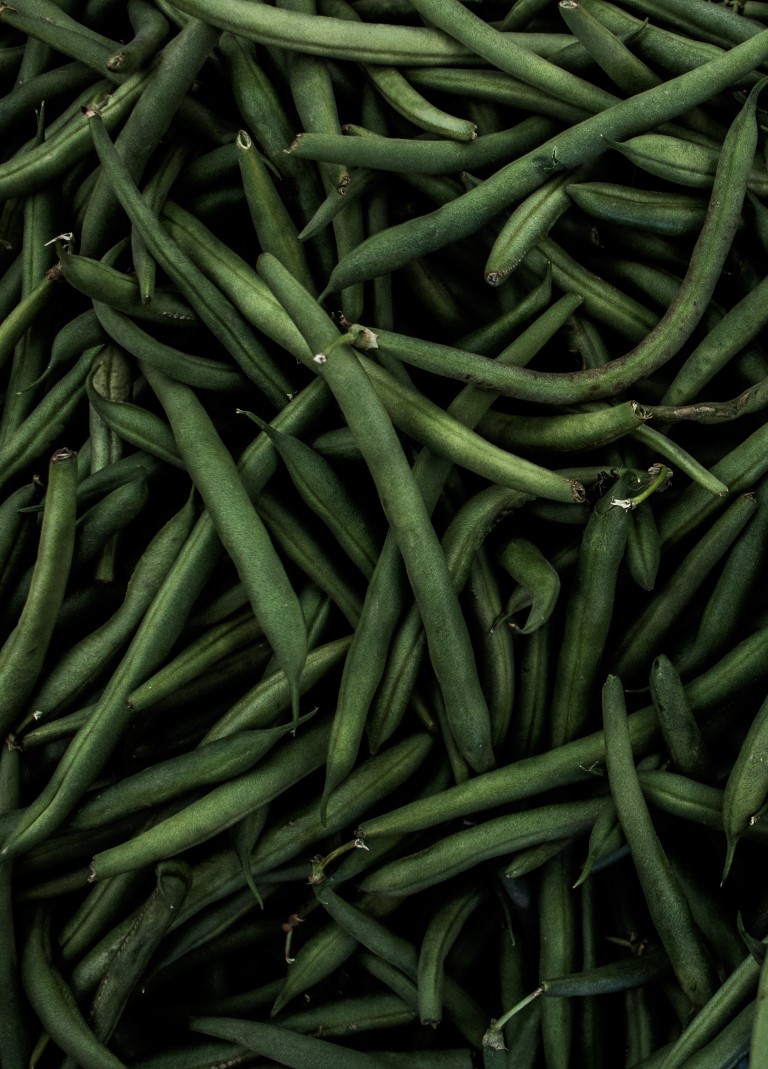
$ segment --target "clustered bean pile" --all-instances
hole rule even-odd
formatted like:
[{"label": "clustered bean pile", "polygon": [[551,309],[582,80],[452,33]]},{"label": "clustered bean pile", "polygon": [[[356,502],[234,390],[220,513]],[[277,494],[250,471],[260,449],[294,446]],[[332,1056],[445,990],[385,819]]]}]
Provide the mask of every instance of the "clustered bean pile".
[{"label": "clustered bean pile", "polygon": [[723,1069],[768,1066],[768,825],[768,597],[768,345],[768,3],[730,0],[18,0],[0,4],[0,367],[0,1063],[3,1069],[200,1069],[283,1066],[299,1069]]}]

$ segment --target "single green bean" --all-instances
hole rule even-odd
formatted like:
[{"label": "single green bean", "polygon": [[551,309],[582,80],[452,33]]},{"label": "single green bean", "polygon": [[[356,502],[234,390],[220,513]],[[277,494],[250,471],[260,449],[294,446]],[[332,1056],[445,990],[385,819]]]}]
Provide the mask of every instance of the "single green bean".
[{"label": "single green bean", "polygon": [[0,651],[0,684],[4,694],[2,719],[0,731],[3,735],[10,731],[39,678],[65,591],[75,544],[76,468],[76,455],[71,449],[59,449],[52,455],[48,471],[48,484],[37,558],[32,574],[28,595],[17,624]]},{"label": "single green bean", "polygon": [[307,654],[306,628],[297,597],[264,528],[245,491],[232,458],[204,410],[188,387],[171,381],[155,369],[141,365],[169,418],[175,439],[194,482],[215,522],[217,532],[248,590],[251,605],[291,684],[294,723],[298,721],[299,679]]}]

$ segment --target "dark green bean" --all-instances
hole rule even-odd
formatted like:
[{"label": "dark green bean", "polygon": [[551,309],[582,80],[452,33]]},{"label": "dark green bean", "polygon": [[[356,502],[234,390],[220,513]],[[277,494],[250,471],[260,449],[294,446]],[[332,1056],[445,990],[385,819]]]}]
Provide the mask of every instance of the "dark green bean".
[{"label": "dark green bean", "polygon": [[123,74],[130,73],[148,64],[154,57],[167,37],[169,28],[167,21],[156,8],[145,0],[129,0],[127,7],[128,15],[135,33],[134,37],[120,47],[119,51],[112,55],[107,63],[107,69]]},{"label": "dark green bean", "polygon": [[260,1054],[276,1059],[282,1064],[300,1069],[310,1063],[320,1069],[384,1069],[386,1063],[378,1055],[361,1052],[297,1033],[276,1025],[226,1018],[205,1017],[191,1019],[190,1026],[193,1031],[228,1039]]},{"label": "dark green bean", "polygon": [[595,821],[599,808],[599,799],[541,807],[493,819],[476,827],[447,836],[417,853],[395,859],[364,880],[363,887],[369,893],[392,895],[410,894],[448,879],[482,861],[545,842],[585,833]]},{"label": "dark green bean", "polygon": [[609,676],[603,691],[604,728],[606,739],[606,763],[611,791],[622,827],[629,845],[649,912],[681,986],[694,1005],[701,1006],[709,999],[717,986],[713,965],[694,921],[687,901],[676,879],[654,829],[639,784],[633,758],[622,684],[618,676]]},{"label": "dark green bean", "polygon": [[665,655],[656,657],[651,667],[650,690],[654,705],[658,713],[661,730],[673,763],[682,775],[709,783],[714,782],[714,773],[710,756],[703,738],[685,697],[685,692],[675,667]]},{"label": "dark green bean", "polygon": [[158,865],[156,872],[157,886],[141,909],[139,916],[118,948],[95,993],[90,1012],[92,1027],[97,1038],[104,1042],[109,1040],[131,994],[140,982],[150,959],[174,918],[174,911],[180,907],[189,889],[191,871],[184,862],[172,861]]},{"label": "dark green bean", "polygon": [[60,253],[60,265],[63,276],[73,287],[88,296],[130,316],[159,323],[180,325],[196,323],[197,319],[191,308],[174,294],[166,291],[155,291],[152,303],[148,305],[142,301],[138,284],[135,280],[103,262],[75,255],[63,247]]},{"label": "dark green bean", "polygon": [[155,369],[142,364],[144,372],[165,410],[186,466],[214,521],[217,532],[248,590],[253,610],[274,650],[291,685],[294,723],[298,722],[299,678],[307,656],[306,628],[297,597],[264,528],[245,491],[232,458],[202,406],[188,387],[173,382]]},{"label": "dark green bean", "polygon": [[595,217],[606,221],[649,230],[655,233],[674,236],[679,236],[699,229],[704,219],[706,207],[700,199],[672,192],[643,190],[630,187],[598,182],[584,182],[567,186],[567,192],[582,210]]},{"label": "dark green bean", "polygon": [[319,160],[332,163],[343,163],[349,167],[363,167],[379,170],[429,175],[458,173],[465,170],[474,170],[493,164],[500,164],[539,145],[552,134],[553,122],[543,117],[530,117],[508,130],[485,135],[469,142],[381,137],[358,127],[352,130],[359,136],[315,133],[299,133],[290,145],[289,155],[300,160]]},{"label": "dark green bean", "polygon": [[73,993],[51,962],[49,926],[49,911],[39,906],[29,928],[21,959],[22,980],[26,994],[44,1028],[59,1047],[84,1069],[124,1069],[124,1064],[97,1039],[78,1009]]},{"label": "dark green bean", "polygon": [[0,682],[4,696],[2,721],[0,733],[4,735],[11,729],[35,685],[40,674],[64,594],[75,545],[76,455],[71,449],[59,449],[52,455],[48,471],[48,484],[37,558],[32,574],[28,595],[16,626],[0,651]]}]

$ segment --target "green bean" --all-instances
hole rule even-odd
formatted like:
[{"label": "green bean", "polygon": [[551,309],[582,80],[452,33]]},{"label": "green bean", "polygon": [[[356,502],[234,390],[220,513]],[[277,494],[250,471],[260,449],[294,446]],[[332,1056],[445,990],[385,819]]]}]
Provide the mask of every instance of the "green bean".
[{"label": "green bean", "polygon": [[597,218],[610,222],[640,228],[664,235],[679,236],[699,229],[705,216],[705,206],[700,199],[672,192],[652,191],[600,182],[582,182],[566,186],[568,193],[580,209]]},{"label": "green bean", "polygon": [[559,217],[570,207],[571,199],[565,187],[570,178],[577,177],[567,174],[555,175],[536,190],[527,196],[510,215],[494,243],[484,269],[485,279],[491,286],[499,285],[522,263],[529,251],[545,237]]},{"label": "green bean", "polygon": [[760,568],[760,548],[764,543],[768,521],[768,508],[766,504],[767,485],[764,479],[756,491],[757,508],[756,515],[737,539],[730,552],[708,601],[700,617],[695,638],[687,644],[677,661],[678,670],[684,675],[696,670],[723,646],[724,642],[737,633],[744,619],[744,612],[754,588],[755,568]]},{"label": "green bean", "polygon": [[4,320],[0,329],[0,366],[4,364],[13,349],[39,317],[46,312],[54,294],[53,286],[61,277],[61,271],[55,266],[48,270],[40,281],[24,296],[20,302]]},{"label": "green bean", "polygon": [[121,438],[165,462],[183,470],[185,465],[179,453],[175,438],[167,422],[149,410],[128,402],[114,401],[102,395],[96,387],[95,378],[100,363],[105,357],[107,347],[102,347],[101,352],[93,361],[93,366],[86,383],[87,394],[91,406],[107,426]]},{"label": "green bean", "polygon": [[548,622],[526,638],[519,656],[520,664],[520,673],[516,696],[516,706],[512,723],[512,734],[509,750],[515,759],[525,758],[542,750],[548,726],[547,722],[553,676],[552,628]]},{"label": "green bean", "polygon": [[277,431],[250,413],[244,413],[256,422],[267,435],[287,467],[291,479],[305,502],[329,529],[352,562],[369,578],[378,557],[377,539],[370,523],[345,485],[330,465],[311,448],[295,437]]},{"label": "green bean", "polygon": [[701,1006],[710,998],[717,985],[712,964],[683,893],[675,878],[652,824],[638,781],[633,758],[621,680],[616,676],[609,676],[603,691],[603,710],[606,741],[606,763],[611,791],[623,830],[627,838],[649,913],[681,986],[694,1005]]},{"label": "green bean", "polygon": [[43,1026],[57,1045],[79,1065],[87,1069],[123,1069],[123,1063],[99,1042],[81,1015],[72,992],[51,962],[50,936],[48,930],[49,912],[39,906],[29,928],[21,959],[22,980],[27,997]]},{"label": "green bean", "polygon": [[768,782],[762,757],[768,725],[768,702],[763,702],[752,722],[728,777],[723,798],[723,825],[727,841],[727,849],[723,880],[728,874],[738,841],[747,829],[759,819],[768,793]]},{"label": "green bean", "polygon": [[489,708],[493,746],[496,751],[503,746],[508,736],[513,714],[515,690],[515,645],[511,628],[498,625],[503,613],[501,596],[490,557],[485,548],[481,546],[469,573],[469,589],[473,597],[470,603],[470,617],[476,621],[475,646],[480,666],[480,673]]},{"label": "green bean", "polygon": [[321,765],[328,732],[328,725],[318,724],[311,727],[272,759],[267,769],[258,769],[242,774],[225,784],[218,786],[180,812],[125,842],[96,854],[91,863],[90,880],[103,879],[174,855],[181,850],[206,840],[240,820],[248,813],[269,801]]},{"label": "green bean", "polygon": [[265,10],[238,0],[231,0],[227,10],[222,10],[205,0],[180,0],[174,6],[236,35],[264,44],[276,45],[294,51],[363,63],[400,66],[406,63],[431,66],[468,58],[468,50],[444,34],[434,30],[400,26],[383,26],[355,23],[336,18],[306,18],[293,11]]},{"label": "green bean", "polygon": [[[335,831],[349,828],[355,819],[387,796],[421,768],[433,745],[432,739],[422,733],[399,741],[383,753],[370,758],[356,768],[334,796],[326,813],[326,824],[321,819],[321,798],[316,798],[293,809],[282,823],[266,831],[249,857],[249,869],[255,879],[265,879],[281,864],[296,857],[311,844],[316,844]],[[356,879],[360,874],[376,864],[381,852],[374,849],[354,851],[355,859],[359,858],[354,872],[352,864],[341,865],[334,875],[335,882],[346,879]],[[229,888],[233,880],[229,878],[230,866],[226,870],[222,867],[219,874]],[[310,879],[322,879],[325,872],[313,864]],[[430,779],[421,794],[433,793],[433,784]],[[391,848],[391,844],[385,844],[385,855]],[[308,873],[306,864],[302,875]],[[347,854],[347,862],[354,860]]]},{"label": "green bean", "polygon": [[27,482],[6,498],[0,505],[0,578],[4,576],[7,569],[12,569],[14,552],[24,545],[25,539],[22,535],[22,530],[26,523],[26,514],[23,510],[33,505],[38,495],[38,488],[34,482]]},{"label": "green bean", "polygon": [[661,80],[643,61],[634,56],[627,46],[596,18],[590,11],[589,7],[574,0],[561,0],[559,11],[568,26],[596,63],[619,89],[623,95],[628,96],[658,86]]},{"label": "green bean", "polygon": [[168,23],[161,13],[145,0],[129,0],[127,7],[128,14],[135,36],[111,56],[107,63],[107,69],[123,74],[132,72],[148,64],[159,50],[168,35]]},{"label": "green bean", "polygon": [[518,328],[549,307],[552,293],[550,269],[536,287],[505,313],[461,338],[455,344],[456,348],[489,356],[498,348],[509,343]]},{"label": "green bean", "polygon": [[[411,693],[415,685],[425,641],[418,608],[414,605],[395,634],[387,668],[382,679],[367,727],[370,747],[375,753],[395,730],[404,713]],[[474,557],[493,526],[511,511],[525,503],[525,496],[498,486],[490,487],[469,499],[452,520],[441,543],[451,578],[458,593],[466,584]],[[446,712],[447,724],[461,754],[461,729]]]},{"label": "green bean", "polygon": [[[299,949],[286,978],[285,983],[271,1011],[271,1016],[275,1017],[287,1003],[328,976],[350,958],[359,943],[334,921],[320,929]],[[360,901],[368,915],[383,916],[392,911],[399,903],[397,899],[387,900],[365,895]]]},{"label": "green bean", "polygon": [[129,873],[93,887],[81,904],[61,929],[57,941],[63,960],[69,962],[81,958],[122,916],[127,902],[132,902],[147,890],[146,873]]},{"label": "green bean", "polygon": [[[539,940],[539,975],[547,976],[554,972],[566,973],[575,968],[576,960],[575,926],[576,922],[574,897],[571,893],[570,880],[568,875],[570,851],[555,856],[542,868],[538,894]],[[557,1002],[543,1003],[541,1009],[542,1046],[547,1064],[556,1069],[569,1065],[573,1043],[574,1019],[573,1006],[566,998]]]},{"label": "green bean", "polygon": [[735,501],[724,515],[719,518],[686,557],[675,573],[639,614],[618,645],[613,660],[617,670],[629,674],[635,673],[656,653],[660,644],[700,586],[752,517],[756,507],[755,495],[744,495]]},{"label": "green bean", "polygon": [[0,12],[4,23],[38,41],[53,46],[56,50],[82,62],[101,74],[106,70],[109,56],[115,49],[115,42],[94,33],[71,19],[56,4],[42,5],[39,1],[29,8],[40,7],[38,14],[31,10],[22,13],[9,6]]},{"label": "green bean", "polygon": [[163,207],[163,223],[179,246],[200,269],[204,271],[249,322],[297,358],[308,352],[306,344],[295,326],[259,276],[232,250],[217,238],[198,220],[172,202],[166,202]]},{"label": "green bean", "polygon": [[430,67],[412,67],[402,71],[409,82],[421,87],[462,97],[468,97],[473,101],[486,101],[514,107],[526,112],[572,123],[588,118],[589,111],[577,106],[567,99],[546,93],[499,71]]},{"label": "green bean", "polygon": [[294,723],[298,720],[298,680],[306,659],[306,630],[298,599],[238,476],[234,462],[204,410],[188,387],[171,381],[155,369],[142,365],[144,372],[166,411],[178,446],[195,484],[215,522],[217,532],[248,590],[254,612],[281,663],[291,685]]},{"label": "green bean", "polygon": [[[721,508],[727,499],[716,497],[699,486],[691,486],[682,492],[678,498],[659,517],[659,531],[663,547],[679,544],[680,540],[699,528],[707,519]],[[760,426],[712,467],[712,473],[730,488],[729,499],[735,495],[749,490],[768,470],[763,440],[764,428]]]},{"label": "green bean", "polygon": [[255,506],[268,531],[271,538],[282,553],[300,569],[304,575],[328,594],[352,626],[356,626],[362,611],[362,600],[355,586],[355,576],[348,577],[320,540],[316,539],[307,518],[297,518],[296,509],[287,509],[274,494],[264,491],[256,499]]},{"label": "green bean", "polygon": [[753,1001],[750,1005],[741,1010],[734,1020],[725,1026],[719,1035],[693,1055],[686,1064],[689,1069],[715,1069],[719,1066],[728,1065],[738,1065],[743,1056],[749,1053],[753,1027],[757,1009],[757,1002]]},{"label": "green bean", "polygon": [[724,41],[733,44],[747,39],[760,31],[760,26],[749,19],[737,17],[735,13],[722,6],[715,5],[702,11],[697,8],[692,11],[688,6],[675,0],[663,8],[652,0],[630,0],[629,6],[635,8],[644,15],[662,14],[663,19],[678,27],[695,39],[713,39],[718,43]]},{"label": "green bean", "polygon": [[516,47],[512,41],[499,34],[468,10],[458,4],[441,5],[429,0],[415,0],[414,6],[421,15],[480,55],[494,66],[540,89],[565,98],[591,111],[598,111],[615,103],[615,97],[527,51]]},{"label": "green bean", "polygon": [[[75,830],[102,826],[119,816],[154,807],[206,785],[224,782],[253,768],[292,727],[286,725],[260,731],[239,732],[232,738],[218,740],[198,749],[158,763],[100,791],[93,799],[88,799],[68,823],[68,827]],[[307,714],[299,723],[305,723],[313,714]]]},{"label": "green bean", "polygon": [[278,1060],[283,1065],[292,1066],[296,1069],[311,1063],[321,1069],[382,1069],[385,1064],[378,1055],[361,1052],[297,1033],[275,1025],[225,1018],[204,1017],[191,1019],[190,1026],[194,1031],[229,1039],[256,1052]]},{"label": "green bean", "polygon": [[[583,499],[583,487],[578,482],[569,480],[486,442],[427,399],[399,383],[372,361],[362,358],[360,362],[393,422],[402,430],[435,453],[512,489],[528,494],[566,503],[580,503]],[[384,334],[382,340],[385,347],[389,336]],[[473,377],[463,376],[472,384]]]},{"label": "green bean", "polygon": [[[57,278],[58,270],[51,274],[54,268],[54,250],[46,243],[55,226],[54,200],[46,190],[24,198],[23,224],[21,308],[29,298],[37,305],[38,313],[16,345],[7,385],[6,397],[0,424],[0,444],[8,439],[34,406],[36,399],[33,387],[46,363],[50,341],[49,315],[53,310],[51,305],[56,298],[52,286],[47,297],[39,304],[32,296],[39,287],[40,279]],[[45,131],[44,104],[38,109],[38,125],[36,143],[42,143]],[[19,308],[10,313],[10,319],[16,318]]]},{"label": "green bean", "polygon": [[529,635],[545,624],[552,614],[560,591],[560,579],[558,574],[549,562],[531,542],[522,538],[515,538],[506,542],[496,555],[497,562],[530,594],[531,610],[525,623],[522,627],[508,621],[510,627],[518,634]]},{"label": "green bean", "polygon": [[[268,923],[260,919],[241,926],[237,923],[254,912],[255,903],[251,891],[247,889],[223,902],[216,903],[212,909],[182,928],[179,920],[190,911],[189,905],[192,894],[192,887],[178,911],[167,940],[148,978],[148,986],[155,990],[181,977],[188,969],[198,967],[206,962],[209,951],[214,958],[237,949],[249,950],[263,941],[270,933]],[[272,888],[266,888],[264,898],[268,900],[272,892]]]},{"label": "green bean", "polygon": [[698,878],[687,866],[683,859],[678,859],[672,854],[670,858],[676,875],[689,902],[694,919],[717,957],[720,975],[728,974],[743,961],[744,944],[738,929],[738,923],[733,917],[730,909],[718,894],[714,893],[709,881]]},{"label": "green bean", "polygon": [[[327,64],[317,57],[291,52],[288,59],[288,79],[290,91],[303,128],[314,133],[334,136],[341,132],[334,90]],[[335,216],[332,222],[337,257],[342,256],[362,241],[364,236],[362,208],[359,202],[352,202],[347,212]],[[361,283],[342,289],[340,296],[343,313],[350,321],[356,322],[362,314],[363,291]],[[346,166],[324,163],[317,170],[326,193],[343,187],[349,178]],[[282,0],[281,8],[317,21],[315,0]],[[328,243],[328,235],[323,235],[323,244]],[[316,293],[313,283],[309,290]]]},{"label": "green bean", "polygon": [[504,869],[503,874],[505,879],[516,880],[538,869],[573,842],[572,838],[565,838],[551,843],[545,843],[519,851],[508,865]]},{"label": "green bean", "polygon": [[599,806],[598,799],[542,807],[492,819],[476,827],[446,836],[433,845],[418,852],[392,861],[367,878],[361,886],[369,893],[392,895],[410,894],[448,879],[482,861],[545,842],[581,834],[587,831],[596,818]]},{"label": "green bean", "polygon": [[[448,138],[460,141],[472,141],[477,135],[476,125],[469,120],[450,115],[433,105],[416,91],[396,68],[370,64],[364,68],[366,74],[381,96],[393,109],[420,129]],[[360,20],[354,8],[341,0],[325,0],[322,13],[339,19]]]},{"label": "green bean", "polygon": [[675,667],[665,655],[659,655],[651,665],[650,684],[651,695],[659,716],[661,731],[673,762],[682,775],[705,782],[713,782],[714,776],[711,760],[702,736],[685,698],[685,692]]},{"label": "green bean", "polygon": [[491,411],[481,421],[478,431],[502,448],[566,452],[590,449],[613,442],[643,425],[648,416],[646,408],[633,400],[598,410],[577,414],[538,416],[508,415]]},{"label": "green bean", "polygon": [[[76,256],[63,247],[60,254],[60,267],[65,280],[76,289],[90,297],[130,316],[158,323],[183,325],[197,322],[192,309],[172,293],[156,290],[151,305],[144,304],[136,281],[104,263],[82,256]],[[91,326],[87,321],[84,326]]]},{"label": "green bean", "polygon": [[143,476],[139,476],[112,491],[79,518],[77,525],[75,547],[72,562],[73,570],[79,569],[98,555],[115,535],[121,531],[138,517],[148,502],[149,496],[146,480]]},{"label": "green bean", "polygon": [[[661,456],[677,469],[681,470],[695,482],[710,493],[725,496],[728,492],[728,487],[716,476],[702,465],[677,443],[647,424],[643,424],[631,432],[631,436],[645,445],[657,455]],[[659,417],[664,410],[660,407],[649,407],[647,411],[653,416]]]},{"label": "green bean", "polygon": [[[6,865],[0,873],[0,964],[0,989],[7,1009],[0,1025],[0,1055],[8,1069],[21,1069],[28,1064],[30,1042],[27,1027],[24,1020],[23,999],[18,971],[17,950],[17,938],[14,922],[15,917],[11,867]],[[0,814],[5,815],[18,807],[20,799],[20,750],[10,745],[4,745],[0,754]]]},{"label": "green bean", "polygon": [[[668,135],[652,133],[640,135],[623,142],[611,141],[611,147],[623,155],[639,168],[655,176],[683,186],[704,189],[711,188],[718,163],[718,147],[685,142]],[[758,167],[753,167],[748,179],[748,183],[753,192],[764,194],[768,188]]]},{"label": "green bean", "polygon": [[586,859],[582,866],[580,874],[574,885],[574,889],[582,885],[594,870],[599,871],[601,861],[611,854],[624,843],[624,837],[619,823],[615,805],[610,795],[601,799],[600,806],[594,823],[590,833],[588,851]]},{"label": "green bean", "polygon": [[378,181],[375,172],[362,168],[357,168],[348,175],[348,181],[339,189],[335,188],[329,191],[326,197],[312,217],[298,235],[299,241],[306,241],[320,233],[333,219],[349,205],[358,201],[374,187]]},{"label": "green bean", "polygon": [[346,999],[320,1007],[316,1007],[281,1017],[280,1025],[295,1031],[320,1037],[338,1037],[386,1028],[392,1028],[411,1023],[417,1015],[396,995],[381,993]]},{"label": "green bean", "polygon": [[[388,416],[350,346],[351,336],[337,336],[340,343],[316,365],[332,389],[356,438],[379,490],[425,622],[430,655],[444,694],[448,711],[456,709],[455,722],[463,719],[465,755],[473,766],[487,767],[492,759],[487,709],[469,647],[469,639],[447,568],[426,508]],[[259,265],[276,275],[280,265],[263,255]]]},{"label": "green bean", "polygon": [[244,379],[237,369],[227,365],[221,361],[187,354],[158,341],[122,313],[100,302],[94,301],[94,309],[101,325],[113,341],[135,357],[149,363],[171,377],[188,385],[202,389],[226,391],[243,385]]},{"label": "green bean", "polygon": [[261,251],[274,254],[302,283],[311,292],[315,291],[303,249],[298,240],[298,233],[288,212],[278,193],[265,165],[247,132],[241,129],[235,139],[241,176],[252,221]]},{"label": "green bean", "polygon": [[59,449],[52,455],[48,471],[48,484],[37,558],[32,575],[28,595],[16,626],[0,651],[0,682],[4,695],[2,725],[3,735],[10,730],[33,689],[40,674],[63,598],[73,554],[75,535],[76,454],[70,449]]},{"label": "green bean", "polygon": [[128,700],[133,712],[140,712],[161,701],[186,683],[198,677],[222,659],[252,646],[263,638],[263,631],[248,604],[242,612],[205,632],[182,649],[177,655],[151,676],[134,691]]},{"label": "green bean", "polygon": [[[722,87],[737,82],[762,62],[768,48],[768,37],[759,35],[707,63],[657,87],[609,107],[502,168],[479,186],[439,209],[437,218],[431,213],[398,225],[368,239],[334,269],[328,286],[333,291],[349,282],[372,277],[400,266],[414,257],[428,253],[476,232],[509,204],[524,197],[542,184],[548,173],[541,161],[545,160],[550,168],[553,161],[558,168],[572,168],[595,159],[605,151],[605,137],[626,137],[653,128],[709,98]],[[751,161],[755,147],[745,146],[746,165]]]},{"label": "green bean", "polygon": [[144,202],[110,137],[99,112],[92,109],[88,111],[87,120],[102,165],[111,178],[121,204],[157,262],[179,285],[183,293],[191,299],[200,317],[247,374],[278,408],[283,407],[287,396],[292,392],[286,378],[277,370],[244,321],[232,306],[157,225],[154,215]]},{"label": "green bean", "polygon": [[[544,117],[530,117],[508,130],[487,134],[468,142],[410,139],[373,136],[343,136],[339,134],[299,133],[288,148],[289,156],[301,160],[319,160],[329,163],[343,163],[349,167],[363,167],[379,170],[429,175],[458,173],[504,162],[541,144],[552,133],[553,123]],[[362,128],[354,128],[355,133],[363,133]]]},{"label": "green bean", "polygon": [[707,383],[742,349],[760,333],[766,323],[765,302],[766,287],[761,283],[736,304],[709,333],[685,361],[665,393],[662,403],[666,405],[683,405],[693,400]]},{"label": "green bean", "polygon": [[[388,931],[380,922],[336,894],[328,885],[324,885],[315,888],[316,898],[338,923],[369,951],[403,972],[409,979],[416,980],[418,973],[418,956],[414,947],[406,940]],[[482,1011],[454,980],[445,976],[443,1002],[446,1014],[472,1045],[478,1045],[484,1029],[484,1020]]]},{"label": "green bean", "polygon": [[552,237],[543,237],[536,246],[528,251],[524,263],[524,270],[530,269],[541,277],[551,262],[554,282],[567,292],[581,295],[584,302],[584,311],[598,320],[621,332],[626,339],[634,344],[640,343],[657,324],[657,316],[643,305],[635,301],[599,276],[587,270],[565,251]]},{"label": "green bean", "polygon": [[156,870],[157,886],[144,905],[130,931],[117,950],[95,993],[91,1007],[91,1020],[95,1036],[104,1042],[110,1038],[132,992],[140,982],[151,957],[174,917],[173,911],[179,908],[188,892],[191,874],[188,866],[181,862],[171,861],[159,865]]},{"label": "green bean", "polygon": [[302,218],[310,218],[322,198],[322,189],[319,177],[308,165],[288,156],[284,150],[295,134],[295,121],[286,114],[281,98],[266,73],[256,60],[256,50],[252,44],[239,36],[225,33],[220,37],[219,47],[230,77],[232,91],[239,111],[249,132],[256,140],[279,173],[292,183]]},{"label": "green bean", "polygon": [[759,968],[750,954],[726,980],[701,1009],[669,1049],[661,1063],[662,1069],[679,1069],[693,1055],[716,1037],[751,996],[758,982]]},{"label": "green bean", "polygon": [[423,1024],[438,1024],[442,1017],[442,996],[444,960],[462,928],[473,912],[482,904],[484,897],[477,889],[457,894],[447,900],[432,917],[424,933],[419,952],[417,980],[419,1003],[419,1018]]},{"label": "green bean", "polygon": [[557,664],[552,702],[551,735],[553,745],[558,746],[582,735],[590,725],[590,714],[601,664],[613,614],[616,582],[626,542],[628,523],[628,511],[615,505],[615,501],[637,484],[637,476],[630,476],[609,490],[598,502],[587,525],[580,549],[576,573],[569,600],[564,633]]},{"label": "green bean", "polygon": [[642,955],[620,960],[585,972],[541,981],[542,995],[556,997],[585,997],[617,991],[627,990],[642,985],[663,975],[669,968],[669,962],[663,951],[657,948],[643,953]]}]

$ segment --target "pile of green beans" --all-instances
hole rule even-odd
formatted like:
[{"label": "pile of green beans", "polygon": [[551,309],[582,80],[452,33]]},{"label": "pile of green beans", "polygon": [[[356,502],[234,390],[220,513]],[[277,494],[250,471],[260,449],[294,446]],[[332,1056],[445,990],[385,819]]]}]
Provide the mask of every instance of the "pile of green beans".
[{"label": "pile of green beans", "polygon": [[18,0],[0,5],[0,1066],[4,1069],[269,1069],[757,1069],[768,1064],[768,894],[758,874],[768,860],[768,342],[768,4],[727,0]]}]

